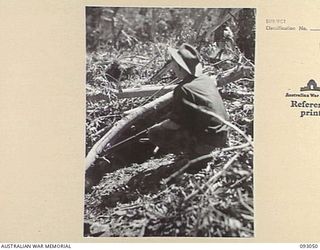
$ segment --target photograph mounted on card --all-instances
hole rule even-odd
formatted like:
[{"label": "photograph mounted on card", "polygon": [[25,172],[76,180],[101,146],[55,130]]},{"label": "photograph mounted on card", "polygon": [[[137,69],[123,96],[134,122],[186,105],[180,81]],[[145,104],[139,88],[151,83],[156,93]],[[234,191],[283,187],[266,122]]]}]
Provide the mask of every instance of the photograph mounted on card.
[{"label": "photograph mounted on card", "polygon": [[87,6],[85,14],[86,24],[86,89],[86,151],[84,213],[84,237],[135,237],[158,236],[185,237],[254,237],[253,162],[253,151],[255,47],[256,8],[166,8]]}]

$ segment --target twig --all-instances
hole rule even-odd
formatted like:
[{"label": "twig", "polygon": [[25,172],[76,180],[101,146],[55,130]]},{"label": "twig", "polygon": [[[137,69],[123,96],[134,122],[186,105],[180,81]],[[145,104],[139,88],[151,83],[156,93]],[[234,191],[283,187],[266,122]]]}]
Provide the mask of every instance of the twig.
[{"label": "twig", "polygon": [[242,205],[248,210],[252,213],[254,213],[253,208],[252,208],[247,204],[243,201],[242,195],[240,189],[237,189],[238,197],[239,195],[239,200],[241,204]]},{"label": "twig", "polygon": [[248,178],[248,176],[246,176],[242,177],[242,178],[238,180],[234,183],[231,185],[230,184],[230,188],[233,188],[239,184],[244,180]]},{"label": "twig", "polygon": [[245,60],[246,61],[245,64],[248,63],[250,63],[248,64],[254,68],[255,68],[255,65],[248,59],[242,54],[241,53],[242,56]]},{"label": "twig", "polygon": [[148,65],[152,62],[159,56],[155,56],[145,64],[142,66],[141,70],[148,66]]},{"label": "twig", "polygon": [[119,80],[115,78],[111,75],[107,73],[104,74],[108,76],[111,78],[116,81],[116,82],[120,84],[120,81]]},{"label": "twig", "polygon": [[242,81],[247,81],[254,82],[254,79],[246,78],[241,78],[235,81],[236,83]]},{"label": "twig", "polygon": [[223,62],[228,61],[233,61],[230,59],[223,59],[225,60],[221,60],[215,63],[209,65],[211,66],[215,66]]},{"label": "twig", "polygon": [[248,63],[248,64],[254,68],[255,68],[255,66],[250,60],[246,58],[244,54],[240,51],[238,47],[237,47],[239,51],[239,55],[236,54],[235,51],[230,50],[230,52],[237,56],[239,56],[239,60],[241,61],[241,59],[244,59],[245,61],[244,65]]},{"label": "twig", "polygon": [[249,143],[244,143],[244,144],[233,146],[226,148],[221,149],[221,152],[226,152],[235,150],[239,149],[243,149],[248,147],[252,145]]},{"label": "twig", "polygon": [[241,130],[238,127],[227,121],[223,118],[215,113],[211,111],[205,110],[205,109],[198,106],[199,105],[194,104],[189,101],[184,99],[183,102],[187,105],[193,108],[194,109],[196,109],[201,112],[214,117],[224,124],[238,132],[238,133],[243,136],[252,147],[253,145],[253,144],[250,138]]},{"label": "twig", "polygon": [[162,54],[157,44],[155,42],[154,44],[157,49],[160,56],[164,59],[165,59],[164,55]]},{"label": "twig", "polygon": [[109,114],[111,115],[99,116],[93,119],[95,121],[96,120],[108,118],[118,117],[122,117],[122,114]]},{"label": "twig", "polygon": [[228,10],[228,14],[232,16],[237,23],[238,21],[238,19],[229,11]]},{"label": "twig", "polygon": [[98,131],[94,134],[91,136],[95,137],[99,135],[109,128],[111,126],[106,126],[104,127]]},{"label": "twig", "polygon": [[133,204],[131,205],[127,205],[120,207],[122,211],[123,209],[124,211],[127,210],[131,210],[142,207],[142,204]]},{"label": "twig", "polygon": [[205,195],[209,193],[209,192],[214,193],[214,192],[218,187],[219,189],[219,183],[215,183],[211,185],[206,184],[208,185],[206,185],[207,189],[204,193]]},{"label": "twig", "polygon": [[[201,186],[201,190],[202,190],[208,185],[211,183],[216,181],[219,177],[223,175],[226,171],[239,156],[241,154],[237,153],[225,164],[225,165],[220,172],[219,172],[209,179],[206,183]],[[186,201],[190,200],[193,197],[197,194],[199,193],[199,189],[197,189],[188,196],[185,200]]]}]

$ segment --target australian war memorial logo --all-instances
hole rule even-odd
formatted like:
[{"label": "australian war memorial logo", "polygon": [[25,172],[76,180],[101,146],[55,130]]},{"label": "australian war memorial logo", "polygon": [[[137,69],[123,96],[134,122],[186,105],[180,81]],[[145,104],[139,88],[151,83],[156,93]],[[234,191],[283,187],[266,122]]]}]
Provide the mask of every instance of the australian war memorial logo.
[{"label": "australian war memorial logo", "polygon": [[300,92],[293,93],[289,93],[289,90],[284,96],[290,98],[290,108],[292,108],[298,111],[299,111],[299,117],[303,118],[304,117],[320,116],[320,98],[319,100],[320,93],[316,92],[320,90],[320,88],[315,80],[311,79],[312,80],[309,80],[305,86],[300,87]]},{"label": "australian war memorial logo", "polygon": [[312,79],[307,83],[307,86],[303,87],[300,88],[300,91],[320,91],[320,87],[318,87],[316,81]]}]

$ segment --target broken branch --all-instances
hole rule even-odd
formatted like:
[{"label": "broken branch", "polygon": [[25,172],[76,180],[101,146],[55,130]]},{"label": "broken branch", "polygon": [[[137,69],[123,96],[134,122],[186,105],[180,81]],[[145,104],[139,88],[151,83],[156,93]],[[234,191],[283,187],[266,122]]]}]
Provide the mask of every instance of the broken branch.
[{"label": "broken branch", "polygon": [[198,189],[191,193],[185,200],[186,201],[190,200],[193,197],[197,194],[198,194],[200,190],[203,190],[208,186],[214,182],[226,172],[226,171],[239,156],[241,154],[237,153],[225,164],[225,165],[220,172],[219,172],[213,176],[204,184]]},{"label": "broken branch", "polygon": [[234,150],[247,148],[247,147],[251,145],[248,143],[246,143],[241,145],[225,148],[220,151],[201,156],[192,160],[188,161],[188,163],[184,165],[184,166],[174,173],[167,178],[163,180],[163,183],[166,184],[170,182],[170,181],[183,173],[191,166],[198,163],[199,162],[204,161],[209,159],[213,159],[216,156],[221,152],[233,151]]}]

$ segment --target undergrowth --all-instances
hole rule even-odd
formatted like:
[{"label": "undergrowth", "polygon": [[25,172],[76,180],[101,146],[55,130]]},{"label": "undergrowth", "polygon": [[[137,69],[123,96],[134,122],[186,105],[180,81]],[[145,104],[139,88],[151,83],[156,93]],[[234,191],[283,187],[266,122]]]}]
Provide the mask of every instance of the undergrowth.
[{"label": "undergrowth", "polygon": [[[239,157],[233,162],[231,167],[217,180],[213,183],[205,183],[213,176],[220,171],[228,161],[237,152],[220,152],[215,158],[210,161],[205,169],[194,175],[184,173],[178,181],[171,185],[161,185],[143,194],[143,180],[138,177],[147,170],[156,169],[160,166],[167,165],[175,158],[171,154],[159,159],[152,159],[142,164],[134,164],[130,167],[106,174],[99,184],[92,193],[86,195],[85,204],[85,220],[91,224],[91,232],[87,235],[118,236],[170,236],[249,237],[253,236],[253,148],[239,150]],[[107,64],[101,64],[102,55],[96,54],[89,56],[88,74],[87,95],[103,93],[107,98],[98,102],[87,102],[87,147],[89,148],[110,129],[115,122],[123,117],[123,112],[139,106],[148,98],[118,99],[114,93],[121,87],[127,88],[143,85],[145,77],[151,77],[155,70],[148,69],[154,67],[150,62],[146,67],[141,66],[143,61],[146,65],[149,61],[144,58],[140,59],[137,69],[128,72],[124,70],[118,82],[107,79],[106,74],[112,65],[112,61]],[[219,90],[229,98],[224,100],[231,122],[246,133],[252,136],[253,108],[253,86],[250,80],[244,79],[237,82],[231,82]],[[229,135],[229,146],[239,145],[246,142],[237,132],[231,131]],[[139,178],[139,185],[128,188],[127,183],[134,178]],[[212,73],[219,72],[219,68],[211,68],[209,63],[206,69]],[[195,190],[200,190],[195,196],[187,199]],[[244,92],[249,94],[244,96],[237,96],[238,92]],[[158,65],[162,65],[163,61],[159,59]],[[122,65],[121,61],[117,62]],[[166,84],[165,80],[162,84]]]},{"label": "undergrowth", "polygon": [[[152,158],[141,164],[134,163],[129,166],[104,175],[99,184],[93,188],[92,192],[85,195],[85,236],[173,236],[196,237],[254,237],[253,166],[253,147],[249,146],[238,149],[234,148],[227,151],[216,149],[213,153],[213,157],[202,170],[195,174],[184,173],[172,182],[167,183],[158,176],[160,170],[170,167],[177,157],[169,154],[156,158]],[[86,152],[119,120],[125,116],[125,111],[138,107],[152,100],[148,97],[125,99],[118,99],[116,93],[124,89],[150,84],[150,79],[166,62],[169,58],[167,51],[167,46],[177,47],[178,39],[164,42],[138,41],[129,48],[102,48],[87,52],[87,80],[86,89],[87,93],[86,140]],[[252,79],[243,78],[225,85],[219,88],[229,115],[229,121],[245,133],[249,138],[253,139],[253,118],[254,85]],[[216,64],[210,59],[211,47],[199,44],[205,74],[218,75],[237,64],[239,54],[227,62]],[[234,130],[230,129],[228,147],[235,147],[247,143],[246,139]],[[163,85],[169,84],[173,79],[170,71],[161,81],[152,84]],[[180,38],[179,43],[183,42]]]}]

